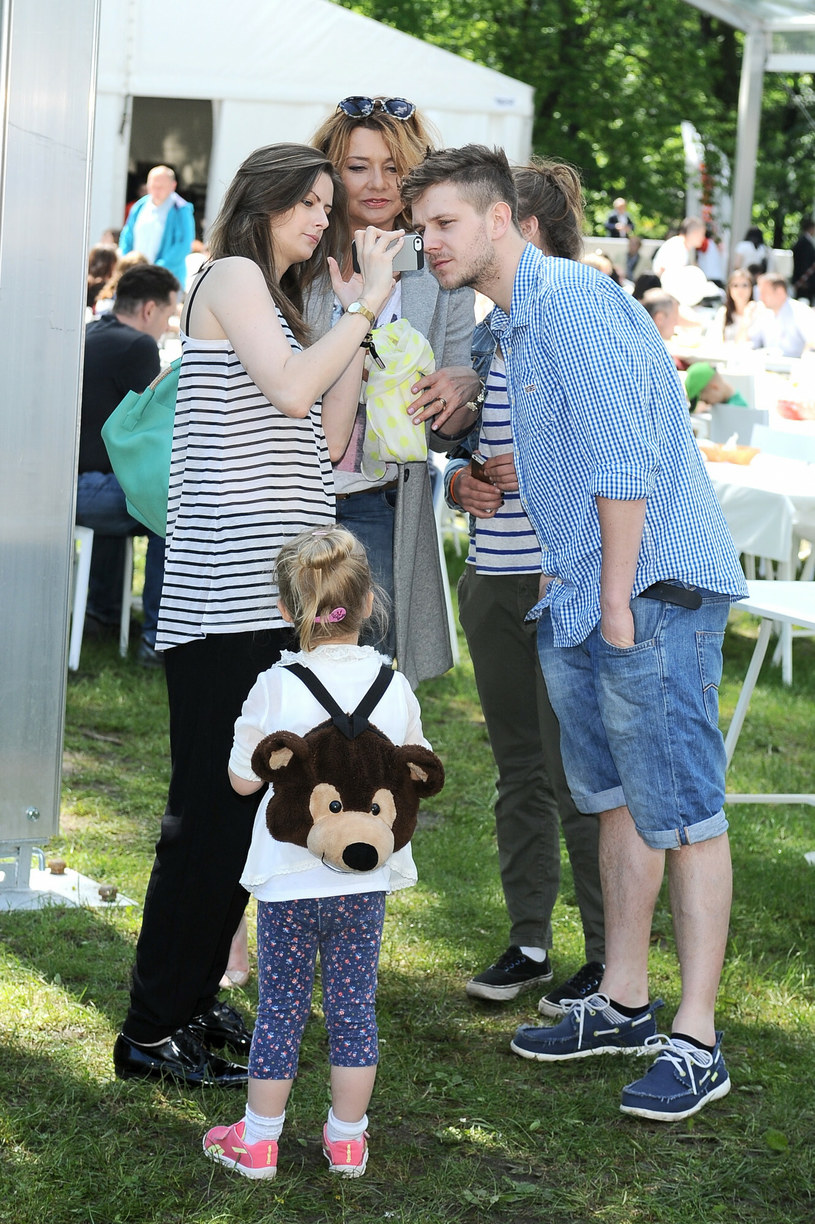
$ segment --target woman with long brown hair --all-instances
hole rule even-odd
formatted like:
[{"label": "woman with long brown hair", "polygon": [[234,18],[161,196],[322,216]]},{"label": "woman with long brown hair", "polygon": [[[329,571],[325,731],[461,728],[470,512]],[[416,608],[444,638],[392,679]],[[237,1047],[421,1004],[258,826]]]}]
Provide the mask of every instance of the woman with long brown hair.
[{"label": "woman with long brown hair", "polygon": [[[236,717],[258,673],[276,663],[291,637],[279,607],[272,562],[280,547],[305,527],[330,524],[334,516],[332,456],[342,454],[353,420],[362,368],[361,343],[392,285],[392,238],[371,228],[357,234],[362,274],[344,279],[330,256],[334,244],[329,219],[336,202],[342,215],[343,191],[328,160],[310,147],[284,143],[257,150],[245,160],[228,189],[210,239],[211,260],[195,279],[182,316],[182,358],[175,416],[167,522],[167,550],[156,647],[164,653],[169,700],[172,768],[169,795],[146,901],[131,990],[131,1006],[113,1056],[120,1077],[169,1076],[188,1084],[246,1082],[246,1069],[209,1053],[212,1046],[248,1052],[251,1036],[237,1012],[216,1000],[219,984],[248,895],[239,883],[251,836],[255,804],[231,790],[226,769]],[[312,345],[302,309],[304,288],[325,268],[346,313],[330,333]]]}]

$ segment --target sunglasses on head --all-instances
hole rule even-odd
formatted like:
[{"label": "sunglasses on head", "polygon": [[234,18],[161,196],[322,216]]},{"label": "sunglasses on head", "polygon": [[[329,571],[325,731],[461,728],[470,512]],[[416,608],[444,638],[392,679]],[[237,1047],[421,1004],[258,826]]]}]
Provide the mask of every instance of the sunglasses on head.
[{"label": "sunglasses on head", "polygon": [[357,96],[352,96],[339,101],[337,109],[352,119],[361,119],[370,116],[376,108],[380,108],[393,118],[402,121],[408,120],[415,113],[416,105],[402,98],[372,98]]}]

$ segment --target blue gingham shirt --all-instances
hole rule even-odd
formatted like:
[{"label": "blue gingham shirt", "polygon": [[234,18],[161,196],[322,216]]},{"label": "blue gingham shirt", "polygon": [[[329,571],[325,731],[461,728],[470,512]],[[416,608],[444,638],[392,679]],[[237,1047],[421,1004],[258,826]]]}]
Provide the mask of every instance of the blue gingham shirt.
[{"label": "blue gingham shirt", "polygon": [[546,256],[528,243],[517,268],[509,316],[496,306],[490,328],[500,341],[507,369],[516,464],[522,501],[536,531],[542,550],[542,571],[555,579],[530,616],[550,607],[556,647],[580,644],[600,620],[601,539],[595,498],[648,501],[632,596],[660,580],[676,580],[741,599],[748,593],[735,548],[690,428],[684,393],[667,350],[647,312],[607,276],[581,263]]}]

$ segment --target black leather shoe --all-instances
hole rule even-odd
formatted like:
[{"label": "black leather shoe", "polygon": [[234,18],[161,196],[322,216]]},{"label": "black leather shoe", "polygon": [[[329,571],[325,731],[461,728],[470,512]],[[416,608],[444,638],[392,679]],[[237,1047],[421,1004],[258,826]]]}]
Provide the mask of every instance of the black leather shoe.
[{"label": "black leather shoe", "polygon": [[248,1077],[247,1068],[211,1054],[185,1025],[159,1045],[146,1047],[136,1043],[120,1032],[114,1047],[114,1065],[118,1078],[169,1078],[190,1086],[237,1086],[246,1084]]},{"label": "black leather shoe", "polygon": [[218,1048],[227,1046],[239,1053],[248,1054],[251,1046],[252,1033],[237,1010],[223,1002],[217,1001],[208,1012],[193,1018],[187,1027],[204,1046]]}]

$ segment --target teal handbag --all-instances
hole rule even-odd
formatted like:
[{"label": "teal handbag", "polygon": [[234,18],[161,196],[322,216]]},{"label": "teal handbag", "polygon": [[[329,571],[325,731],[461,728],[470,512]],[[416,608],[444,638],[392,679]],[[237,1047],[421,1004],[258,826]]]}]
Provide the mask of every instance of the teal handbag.
[{"label": "teal handbag", "polygon": [[166,536],[169,479],[175,409],[181,358],[176,358],[141,394],[130,390],[109,416],[101,431],[114,473],[125,494],[128,512],[159,536]]},{"label": "teal handbag", "polygon": [[[101,431],[114,473],[125,494],[128,512],[159,536],[166,537],[168,494],[174,420],[181,358],[177,358],[142,392],[129,391],[109,416]],[[210,263],[201,269],[196,283],[189,293],[186,314],[188,326],[193,300],[202,281],[213,265]]]}]

